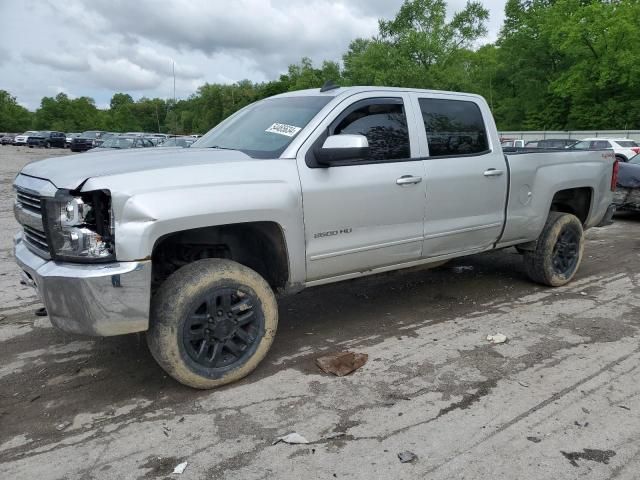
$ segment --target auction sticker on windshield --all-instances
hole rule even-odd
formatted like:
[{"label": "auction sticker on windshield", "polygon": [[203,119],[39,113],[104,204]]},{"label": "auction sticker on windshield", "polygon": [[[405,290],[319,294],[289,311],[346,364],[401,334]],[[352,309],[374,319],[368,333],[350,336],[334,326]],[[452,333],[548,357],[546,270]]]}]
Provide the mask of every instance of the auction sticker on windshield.
[{"label": "auction sticker on windshield", "polygon": [[298,127],[285,124],[277,123],[273,123],[269,128],[264,131],[266,132],[280,134],[288,137],[292,137],[298,133],[302,128]]}]

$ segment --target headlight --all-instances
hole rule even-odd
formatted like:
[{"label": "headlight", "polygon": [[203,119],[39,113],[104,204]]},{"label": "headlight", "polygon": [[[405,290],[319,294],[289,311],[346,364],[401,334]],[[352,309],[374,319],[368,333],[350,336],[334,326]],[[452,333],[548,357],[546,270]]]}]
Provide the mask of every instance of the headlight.
[{"label": "headlight", "polygon": [[100,262],[113,261],[115,256],[112,213],[110,196],[107,192],[99,191],[73,195],[67,191],[60,190],[54,198],[43,198],[46,233],[52,257],[55,260],[82,262]]}]

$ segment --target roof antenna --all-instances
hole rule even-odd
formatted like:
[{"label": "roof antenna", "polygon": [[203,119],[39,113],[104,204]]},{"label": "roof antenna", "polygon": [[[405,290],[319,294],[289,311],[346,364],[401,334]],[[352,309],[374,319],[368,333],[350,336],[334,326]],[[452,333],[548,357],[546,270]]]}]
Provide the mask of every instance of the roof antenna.
[{"label": "roof antenna", "polygon": [[335,84],[332,80],[327,80],[320,90],[320,92],[324,92],[339,88],[340,88],[340,86]]}]

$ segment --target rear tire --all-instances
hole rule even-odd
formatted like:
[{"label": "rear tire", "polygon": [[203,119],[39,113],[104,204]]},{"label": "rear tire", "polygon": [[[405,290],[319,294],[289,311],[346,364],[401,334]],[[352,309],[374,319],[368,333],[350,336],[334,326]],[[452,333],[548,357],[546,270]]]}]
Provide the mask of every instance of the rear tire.
[{"label": "rear tire", "polygon": [[277,303],[271,288],[265,280],[254,271],[233,261],[221,259],[203,259],[185,266],[170,276],[161,286],[153,299],[147,341],[153,357],[167,373],[182,384],[199,389],[210,389],[239,380],[253,371],[265,356],[271,346],[277,328],[278,316]]},{"label": "rear tire", "polygon": [[526,252],[523,256],[525,266],[528,276],[534,281],[541,284],[554,287],[565,285],[573,279],[580,265],[584,248],[584,233],[582,225],[578,218],[571,214],[556,212],[550,212],[546,223],[533,251]]}]

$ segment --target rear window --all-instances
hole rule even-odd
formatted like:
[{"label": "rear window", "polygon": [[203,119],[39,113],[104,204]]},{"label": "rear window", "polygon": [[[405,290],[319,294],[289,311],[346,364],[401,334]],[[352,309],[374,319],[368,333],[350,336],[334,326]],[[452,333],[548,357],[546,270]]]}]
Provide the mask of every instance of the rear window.
[{"label": "rear window", "polygon": [[636,142],[634,141],[616,141],[617,144],[622,147],[627,148],[637,147],[638,146]]},{"label": "rear window", "polygon": [[430,157],[455,156],[484,153],[489,150],[486,130],[480,109],[475,103],[466,101],[439,99],[431,99],[421,98],[419,102],[427,136]]}]

